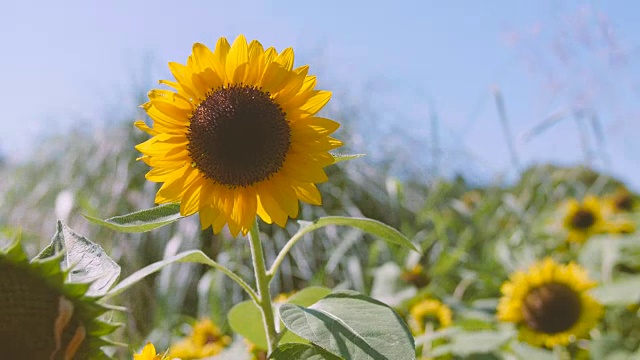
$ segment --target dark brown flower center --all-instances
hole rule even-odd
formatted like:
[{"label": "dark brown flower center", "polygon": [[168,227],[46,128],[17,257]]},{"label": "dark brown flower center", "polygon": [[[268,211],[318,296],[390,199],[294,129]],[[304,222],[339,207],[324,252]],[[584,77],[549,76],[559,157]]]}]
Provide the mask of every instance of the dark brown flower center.
[{"label": "dark brown flower center", "polygon": [[[70,344],[75,331],[81,324],[75,315],[61,333],[60,344],[56,344],[54,333],[56,321],[59,315],[59,303],[60,295],[58,291],[50,288],[43,280],[29,273],[24,269],[16,267],[10,264],[0,262],[0,273],[2,277],[0,284],[0,359],[62,359],[66,348]],[[57,355],[52,357],[52,353]]]},{"label": "dark brown flower center", "polygon": [[530,329],[547,334],[556,334],[570,329],[579,319],[581,310],[581,303],[579,295],[567,285],[558,283],[549,283],[530,290],[523,301],[522,312],[526,324]]},{"label": "dark brown flower center", "polygon": [[596,219],[594,214],[590,210],[580,209],[572,216],[571,221],[572,227],[576,229],[588,229],[594,224]]},{"label": "dark brown flower center", "polygon": [[284,112],[271,98],[269,94],[253,86],[235,85],[236,86],[218,88],[208,95],[206,99],[197,107],[192,116],[187,136],[189,142],[188,149],[195,166],[208,178],[230,187],[240,186],[245,187],[267,179],[282,168],[291,142],[291,131]]},{"label": "dark brown flower center", "polygon": [[617,210],[622,211],[631,211],[633,208],[633,197],[629,194],[621,194],[616,197],[614,201],[615,206]]}]

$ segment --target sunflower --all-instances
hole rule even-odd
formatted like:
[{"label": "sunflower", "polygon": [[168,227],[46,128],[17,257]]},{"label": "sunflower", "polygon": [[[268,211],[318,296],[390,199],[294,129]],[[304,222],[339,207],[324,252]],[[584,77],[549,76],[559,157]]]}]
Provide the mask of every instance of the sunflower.
[{"label": "sunflower", "polygon": [[563,220],[563,226],[568,234],[567,241],[575,243],[583,243],[592,235],[604,232],[606,225],[603,216],[602,204],[595,196],[587,196],[581,204],[575,199],[570,199],[565,205],[566,210]]},{"label": "sunflower", "polygon": [[607,209],[614,213],[626,213],[633,212],[635,207],[635,199],[633,194],[627,189],[622,188],[619,189],[613,194],[605,198],[605,202],[607,206]]},{"label": "sunflower", "polygon": [[435,324],[437,328],[442,328],[450,326],[452,322],[452,312],[449,307],[437,300],[431,299],[424,299],[412,306],[409,310],[408,324],[413,334],[417,336],[425,333],[428,324]]},{"label": "sunflower", "polygon": [[551,348],[557,345],[566,345],[577,339],[586,338],[590,330],[596,326],[603,311],[602,307],[586,292],[597,284],[587,277],[586,270],[574,263],[563,265],[559,264],[550,258],[546,258],[530,267],[527,272],[518,271],[511,275],[510,279],[501,286],[502,297],[499,302],[497,314],[498,320],[516,323],[519,329],[519,338],[535,346]]},{"label": "sunflower", "polygon": [[248,233],[257,213],[263,221],[284,227],[288,218],[295,218],[298,213],[298,199],[317,206],[321,204],[321,196],[315,184],[328,180],[323,168],[335,162],[334,158],[328,151],[341,146],[341,142],[328,136],[338,128],[339,124],[329,119],[315,116],[329,101],[332,93],[315,89],[317,77],[308,75],[309,66],[293,68],[294,54],[290,47],[279,53],[273,47],[266,49],[256,40],[248,44],[244,36],[239,35],[231,45],[222,37],[213,51],[197,42],[185,65],[168,63],[175,81],[159,81],[174,90],[153,89],[148,95],[150,100],[142,106],[153,121],[152,129],[140,120],[135,125],[153,137],[135,147],[144,155],[139,158],[153,168],[145,175],[148,180],[163,183],[156,196],[155,203],[180,203],[180,214],[186,216],[199,212],[202,228],[212,226],[216,234],[227,224],[232,235]]},{"label": "sunflower", "polygon": [[100,298],[86,295],[89,284],[71,283],[65,282],[69,272],[61,270],[62,253],[29,261],[19,242],[15,242],[5,249],[0,249],[0,315],[0,359],[108,359],[100,347],[112,344],[101,337],[115,330],[116,326],[102,322],[100,318],[108,309],[97,302]]},{"label": "sunflower", "polygon": [[170,358],[176,357],[185,360],[203,358],[219,354],[231,343],[231,338],[223,334],[217,326],[209,319],[201,319],[194,327],[191,335],[170,347],[169,354]]}]

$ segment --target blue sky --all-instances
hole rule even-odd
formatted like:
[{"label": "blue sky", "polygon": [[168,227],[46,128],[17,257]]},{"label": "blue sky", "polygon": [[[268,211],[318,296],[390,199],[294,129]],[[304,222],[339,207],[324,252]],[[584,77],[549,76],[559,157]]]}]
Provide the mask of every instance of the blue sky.
[{"label": "blue sky", "polygon": [[[633,2],[531,1],[508,2],[504,1],[407,1],[403,2],[349,1],[302,2],[298,1],[58,1],[24,1],[7,2],[0,13],[0,42],[3,47],[0,63],[4,85],[0,89],[1,119],[0,150],[14,159],[37,155],[28,151],[46,134],[88,124],[97,128],[122,120],[136,111],[137,100],[133,95],[136,85],[149,89],[159,78],[168,78],[167,61],[185,62],[194,41],[213,46],[220,35],[232,39],[240,33],[280,50],[293,45],[299,66],[307,62],[319,77],[319,87],[335,91],[334,103],[366,103],[366,113],[358,121],[358,128],[368,132],[362,147],[372,148],[394,144],[420,160],[432,151],[430,116],[437,116],[440,142],[445,154],[441,166],[452,168],[471,166],[484,175],[506,172],[512,167],[492,94],[497,88],[504,97],[514,143],[521,163],[527,164],[538,161],[577,162],[585,159],[577,124],[572,118],[577,113],[583,113],[585,119],[596,113],[606,143],[600,147],[590,125],[584,121],[588,144],[594,151],[595,164],[615,173],[640,189],[640,148],[633,135],[639,131],[640,68],[637,53],[640,36],[636,15],[640,7]],[[565,115],[565,119],[527,142],[525,134],[554,113]],[[393,134],[402,134],[393,141],[375,142]]]}]

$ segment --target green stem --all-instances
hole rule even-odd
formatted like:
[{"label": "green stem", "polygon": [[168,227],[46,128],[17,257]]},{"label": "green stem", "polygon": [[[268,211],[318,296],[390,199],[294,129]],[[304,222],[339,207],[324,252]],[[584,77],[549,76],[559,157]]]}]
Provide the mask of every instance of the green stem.
[{"label": "green stem", "polygon": [[279,267],[291,249],[307,232],[305,231],[299,231],[290,238],[282,249],[277,256],[275,260],[267,273],[270,282],[273,277],[274,277]]},{"label": "green stem", "polygon": [[258,228],[257,218],[249,232],[250,246],[256,281],[256,286],[258,290],[258,300],[257,304],[261,309],[263,319],[263,323],[266,332],[269,355],[273,350],[277,337],[269,287],[270,279],[267,273],[266,269],[264,256]]}]

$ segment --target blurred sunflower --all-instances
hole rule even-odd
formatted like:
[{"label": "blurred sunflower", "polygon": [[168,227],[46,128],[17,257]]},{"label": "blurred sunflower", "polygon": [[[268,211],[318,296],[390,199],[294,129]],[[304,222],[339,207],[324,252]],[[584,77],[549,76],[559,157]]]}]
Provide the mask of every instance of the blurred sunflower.
[{"label": "blurred sunflower", "polygon": [[606,226],[603,216],[602,204],[595,196],[586,196],[581,204],[575,199],[568,200],[565,205],[565,214],[563,220],[563,226],[568,234],[567,241],[575,243],[584,243],[591,235],[603,232]]},{"label": "blurred sunflower", "polygon": [[315,184],[327,181],[323,168],[334,163],[334,158],[328,151],[341,146],[341,142],[328,136],[340,126],[332,120],[315,116],[330,99],[332,93],[315,89],[317,77],[308,75],[308,65],[293,69],[294,53],[290,47],[279,53],[272,47],[266,49],[256,40],[248,44],[244,36],[239,35],[231,45],[222,37],[213,51],[196,42],[186,64],[168,63],[176,81],[160,81],[175,90],[153,90],[148,93],[150,101],[142,106],[153,121],[152,129],[140,120],[135,125],[151,135],[151,139],[135,147],[144,155],[139,158],[153,168],[146,176],[148,180],[164,183],[156,195],[156,203],[180,203],[180,214],[186,216],[199,212],[202,228],[212,226],[216,234],[227,224],[232,235],[248,233],[257,214],[266,222],[284,226],[288,218],[295,218],[298,213],[298,199],[316,205],[321,205],[321,196]]},{"label": "blurred sunflower", "polygon": [[617,190],[614,194],[607,197],[605,199],[606,208],[614,213],[626,213],[633,212],[635,207],[635,200],[633,194],[626,189],[622,188]]},{"label": "blurred sunflower", "polygon": [[223,334],[217,326],[209,319],[203,319],[194,325],[191,335],[185,338],[179,342],[171,346],[169,350],[169,357],[172,358],[176,357],[184,360],[199,359],[219,354],[231,343],[231,338]]},{"label": "blurred sunflower", "polygon": [[5,249],[0,249],[0,317],[0,359],[109,359],[102,351],[100,347],[112,344],[101,337],[114,331],[116,326],[102,322],[100,318],[108,309],[98,303],[99,297],[86,296],[90,284],[65,282],[69,273],[61,269],[62,254],[28,261],[26,255],[17,241]]},{"label": "blurred sunflower", "polygon": [[530,267],[527,272],[518,271],[512,274],[509,280],[502,285],[501,290],[503,295],[499,302],[497,314],[498,320],[516,323],[519,329],[519,338],[535,346],[551,348],[557,345],[566,345],[577,339],[586,338],[590,330],[596,326],[603,311],[602,307],[586,292],[597,284],[588,278],[585,270],[576,264],[560,265],[550,258],[546,258]]},{"label": "blurred sunflower", "polygon": [[425,333],[429,323],[436,328],[442,328],[450,326],[452,322],[452,312],[449,307],[437,300],[429,299],[424,299],[415,304],[409,309],[408,324],[414,336],[420,335]]},{"label": "blurred sunflower", "polygon": [[422,288],[429,284],[430,280],[429,276],[424,268],[421,264],[417,264],[409,269],[405,269],[400,275],[401,279],[409,284],[416,286],[418,288]]},{"label": "blurred sunflower", "polygon": [[142,350],[140,354],[134,354],[133,360],[161,360],[165,358],[160,354],[157,354],[155,348],[153,344],[149,342]]}]

